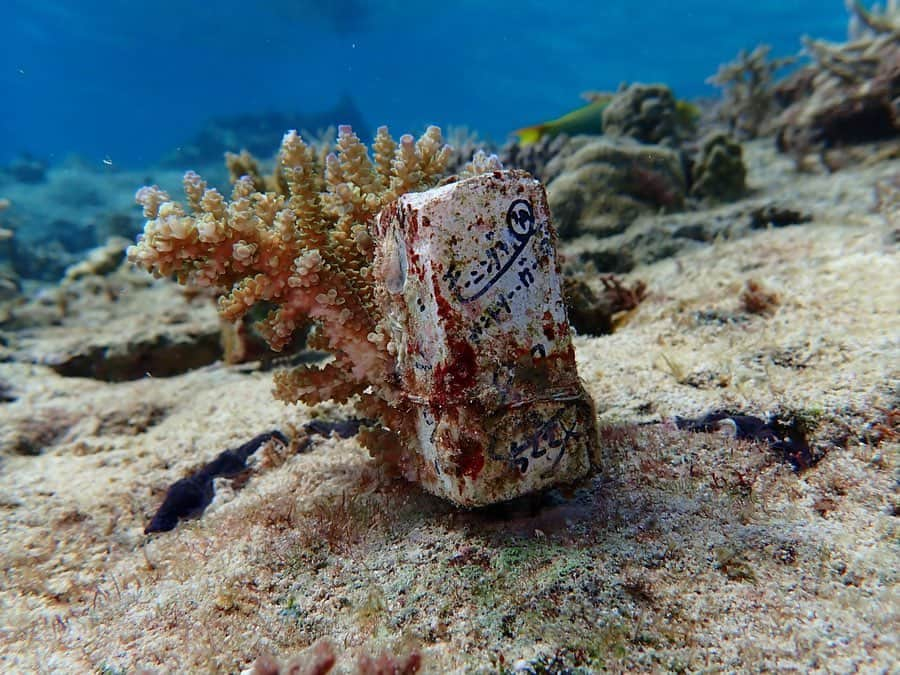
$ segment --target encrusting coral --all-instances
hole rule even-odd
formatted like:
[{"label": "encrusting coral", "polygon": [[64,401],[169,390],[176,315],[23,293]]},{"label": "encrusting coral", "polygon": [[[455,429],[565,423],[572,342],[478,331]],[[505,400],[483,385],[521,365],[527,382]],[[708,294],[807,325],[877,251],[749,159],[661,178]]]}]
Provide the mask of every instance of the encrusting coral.
[{"label": "encrusting coral", "polygon": [[330,351],[335,358],[324,366],[304,365],[275,375],[275,394],[281,401],[313,404],[330,399],[341,402],[360,394],[363,413],[383,419],[390,430],[377,429],[364,436],[370,446],[389,433],[395,441],[403,415],[389,409],[398,399],[397,385],[392,382],[393,348],[385,318],[375,298],[372,268],[374,245],[367,224],[383,207],[405,193],[431,187],[443,174],[451,153],[438,127],[431,127],[417,140],[408,134],[395,141],[384,126],[377,131],[372,155],[348,125],[338,131],[337,150],[321,161],[319,153],[292,130],[284,136],[273,178],[263,180],[257,172],[239,177],[234,183],[230,201],[193,171],[183,177],[187,208],[156,186],[140,188],[136,196],[148,220],[143,235],[127,252],[130,261],[158,276],[176,276],[179,282],[211,287],[220,291],[219,312],[225,320],[236,321],[260,302],[273,307],[258,328],[273,349],[283,349],[295,331],[313,321],[316,327],[309,336],[309,346]]}]

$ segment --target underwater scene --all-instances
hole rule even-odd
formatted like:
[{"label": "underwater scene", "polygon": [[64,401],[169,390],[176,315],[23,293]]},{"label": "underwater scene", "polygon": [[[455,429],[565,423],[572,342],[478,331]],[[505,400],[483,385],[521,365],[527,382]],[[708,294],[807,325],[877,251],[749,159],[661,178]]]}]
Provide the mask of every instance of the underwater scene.
[{"label": "underwater scene", "polygon": [[6,0],[0,131],[0,669],[5,673],[483,674],[692,673],[893,673],[900,658],[900,2],[865,0],[477,2],[107,2],[96,0]]}]

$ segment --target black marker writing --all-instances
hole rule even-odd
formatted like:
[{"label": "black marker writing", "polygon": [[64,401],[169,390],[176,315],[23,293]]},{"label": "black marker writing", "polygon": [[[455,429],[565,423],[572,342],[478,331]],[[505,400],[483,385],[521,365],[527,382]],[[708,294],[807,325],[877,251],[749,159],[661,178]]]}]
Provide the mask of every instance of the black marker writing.
[{"label": "black marker writing", "polygon": [[[481,297],[496,284],[517,260],[537,230],[535,216],[532,204],[525,199],[516,199],[510,205],[506,212],[507,234],[506,240],[495,241],[486,251],[484,257],[476,262],[474,266],[464,272],[452,264],[443,276],[449,287],[459,301],[465,303],[471,302]],[[526,288],[535,280],[527,268],[520,273],[520,278]],[[529,278],[523,279],[522,276],[526,271]],[[492,239],[493,233],[488,233],[487,239]]]}]

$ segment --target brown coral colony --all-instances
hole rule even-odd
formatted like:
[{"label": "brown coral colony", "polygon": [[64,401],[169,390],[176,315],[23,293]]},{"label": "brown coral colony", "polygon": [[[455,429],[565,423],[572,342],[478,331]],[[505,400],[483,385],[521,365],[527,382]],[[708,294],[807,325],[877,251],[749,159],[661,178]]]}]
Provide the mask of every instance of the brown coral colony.
[{"label": "brown coral colony", "polygon": [[258,326],[273,350],[282,350],[296,330],[311,320],[321,329],[310,334],[311,346],[331,351],[335,358],[324,366],[302,365],[275,375],[275,395],[284,402],[313,404],[330,399],[341,402],[360,394],[362,411],[387,423],[362,435],[370,446],[397,443],[402,417],[388,407],[397,402],[399,391],[393,383],[393,348],[383,313],[375,301],[372,267],[374,244],[367,225],[383,207],[405,193],[430,187],[443,173],[450,154],[438,127],[431,127],[417,140],[408,134],[395,141],[384,126],[377,131],[372,156],[349,126],[339,128],[337,151],[324,160],[293,131],[287,133],[282,142],[270,191],[262,192],[259,177],[243,176],[235,181],[230,201],[191,171],[183,177],[187,208],[156,186],[140,188],[136,196],[148,220],[143,236],[128,251],[129,260],[158,276],[176,276],[179,281],[212,287],[223,293],[219,299],[219,314],[232,321],[244,316],[258,302],[275,306]]},{"label": "brown coral colony", "polygon": [[184,183],[189,211],[157,187],[144,187],[135,195],[149,221],[141,240],[129,250],[129,260],[159,276],[169,276],[226,291],[219,301],[220,314],[231,321],[239,318],[260,301],[276,305],[259,327],[274,350],[282,349],[296,329],[312,318],[321,328],[320,345],[335,354],[335,360],[322,368],[306,366],[280,377],[276,392],[284,401],[313,403],[330,398],[344,400],[374,383],[383,389],[390,369],[390,344],[374,301],[371,270],[372,248],[365,224],[386,204],[409,191],[425,188],[442,173],[449,154],[437,127],[430,127],[418,141],[407,135],[395,143],[384,126],[379,129],[374,145],[374,161],[350,127],[340,127],[337,154],[328,155],[323,172],[315,151],[293,131],[285,135],[277,160],[275,192],[258,192],[249,176],[238,178],[229,201],[192,171],[185,174]]}]

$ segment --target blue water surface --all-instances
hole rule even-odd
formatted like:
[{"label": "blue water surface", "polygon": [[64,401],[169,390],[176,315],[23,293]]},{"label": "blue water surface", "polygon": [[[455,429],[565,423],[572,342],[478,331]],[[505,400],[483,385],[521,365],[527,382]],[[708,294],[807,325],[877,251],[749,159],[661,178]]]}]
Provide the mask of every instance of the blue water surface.
[{"label": "blue water surface", "polygon": [[583,90],[614,89],[623,81],[666,82],[683,98],[714,93],[703,81],[740,50],[765,41],[778,56],[797,52],[802,34],[834,40],[846,38],[847,14],[842,0],[602,0],[550,3],[545,0],[428,2],[342,0],[333,2],[219,0],[215,2],[98,0],[4,0],[4,21],[0,24],[2,109],[0,113],[0,164],[23,152],[55,162],[76,153],[90,162],[114,162],[123,167],[151,164],[197,131],[212,116],[242,113],[321,111],[333,107],[342,95],[351,95],[371,128],[388,123],[394,132],[419,131],[425,124],[464,125],[501,142],[512,129],[559,115],[580,105]]}]

